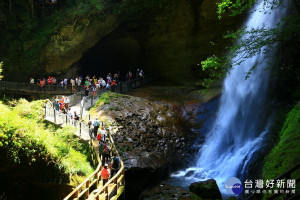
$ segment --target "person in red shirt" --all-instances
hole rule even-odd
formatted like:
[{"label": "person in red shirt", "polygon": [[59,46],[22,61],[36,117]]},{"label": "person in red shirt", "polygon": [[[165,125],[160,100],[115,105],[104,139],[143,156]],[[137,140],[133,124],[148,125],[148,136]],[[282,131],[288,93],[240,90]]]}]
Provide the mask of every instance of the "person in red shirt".
[{"label": "person in red shirt", "polygon": [[47,84],[50,85],[52,84],[52,80],[50,76],[49,76],[47,80]]},{"label": "person in red shirt", "polygon": [[110,172],[108,168],[108,164],[105,164],[104,167],[101,172],[101,176],[103,181],[103,186],[107,183],[110,175]]},{"label": "person in red shirt", "polygon": [[45,86],[45,79],[41,79],[40,84],[40,86],[41,88]]}]

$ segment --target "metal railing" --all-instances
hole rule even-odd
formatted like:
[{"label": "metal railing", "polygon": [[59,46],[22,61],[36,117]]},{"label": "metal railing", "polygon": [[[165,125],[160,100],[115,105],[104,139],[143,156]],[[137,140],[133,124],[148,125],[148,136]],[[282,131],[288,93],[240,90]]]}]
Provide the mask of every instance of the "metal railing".
[{"label": "metal railing", "polygon": [[[62,126],[68,124],[77,127],[77,135],[85,139],[91,139],[90,142],[92,162],[97,167],[95,171],[90,175],[79,185],[66,197],[65,196],[64,200],[74,199],[72,200],[85,199],[107,200],[116,199],[124,192],[125,188],[124,164],[117,150],[113,140],[111,136],[111,130],[107,129],[108,137],[110,141],[112,149],[110,153],[114,152],[120,159],[120,168],[116,174],[112,177],[109,180],[105,185],[101,185],[101,163],[99,155],[93,145],[92,132],[86,121],[90,120],[90,116],[85,110],[91,107],[95,104],[97,99],[100,95],[109,90],[98,90],[95,97],[92,92],[88,96],[84,96],[84,92],[80,92],[68,97],[70,101],[69,106],[77,105],[80,101],[80,121],[74,119],[67,115],[55,110],[53,102],[49,101],[45,105],[45,118],[53,123],[58,124]],[[132,89],[143,85],[154,80],[156,77],[145,76],[147,77],[131,80],[132,81],[121,82],[117,85],[110,88],[113,92],[124,93],[129,91]]]},{"label": "metal railing", "polygon": [[[107,129],[108,137],[111,144],[111,148],[110,155],[113,151],[120,159],[120,168],[116,174],[112,177],[110,179],[105,185],[101,185],[101,176],[100,174],[102,169],[101,165],[101,161],[98,153],[94,146],[94,141],[92,138],[89,143],[90,145],[91,161],[93,164],[93,166],[97,166],[96,170],[90,175],[79,185],[66,197],[65,196],[64,200],[74,199],[72,200],[85,199],[93,199],[100,200],[102,199],[107,200],[116,199],[124,192],[125,186],[124,169],[124,165],[122,160],[117,150],[113,140],[111,136],[111,130]],[[53,122],[61,126],[65,124],[69,124],[81,129],[79,131],[79,135],[81,138],[83,133],[87,134],[88,133],[91,139],[91,131],[90,127],[87,127],[86,124],[81,121],[77,123],[75,119],[70,119],[66,114],[58,113],[53,107],[52,101],[48,101],[45,106],[45,114],[46,120]],[[50,113],[53,113],[54,118],[51,121],[51,117]]]},{"label": "metal railing", "polygon": [[54,94],[52,95],[58,94],[56,95],[63,94],[72,94],[76,92],[81,91],[85,88],[82,85],[78,86],[79,85],[74,86],[75,91],[72,90],[72,86],[70,85],[58,86],[60,85],[46,85],[42,86],[42,87],[36,84],[22,83],[14,82],[0,81],[0,90],[5,91],[17,91],[29,93],[48,94]]},{"label": "metal railing", "polygon": [[[73,92],[71,84],[67,85],[60,86],[56,84],[54,85],[45,85],[42,87],[36,84],[24,83],[14,82],[0,81],[0,90],[5,91],[17,91],[29,93],[48,94],[58,95],[63,94],[69,94],[80,93],[82,97],[83,95],[84,97],[84,85],[79,85],[81,86],[75,85],[74,88],[75,89]],[[140,77],[134,79],[129,81],[120,82],[115,86],[111,86],[110,89],[111,91],[121,93],[125,93],[129,91],[134,88],[141,86],[152,81],[156,79],[157,78],[153,75],[147,75],[142,78]]]}]

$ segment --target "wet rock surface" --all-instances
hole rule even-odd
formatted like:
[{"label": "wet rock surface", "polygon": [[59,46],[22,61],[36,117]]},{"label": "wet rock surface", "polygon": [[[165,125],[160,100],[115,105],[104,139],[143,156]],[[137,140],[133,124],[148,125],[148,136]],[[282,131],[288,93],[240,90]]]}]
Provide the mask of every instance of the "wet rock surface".
[{"label": "wet rock surface", "polygon": [[138,167],[145,168],[158,168],[167,164],[171,169],[181,164],[185,157],[194,135],[190,130],[190,124],[186,123],[177,111],[174,106],[168,103],[154,102],[143,98],[117,94],[114,95],[109,103],[101,105],[96,109],[102,113],[102,114],[110,117],[114,120],[118,130],[112,135],[115,142],[125,164],[126,168]]},{"label": "wet rock surface", "polygon": [[[142,93],[136,91],[133,96],[124,95],[113,93],[109,94],[110,100],[100,103],[98,107],[92,110],[92,115],[99,116],[101,121],[107,120],[113,124],[113,138],[125,165],[126,193],[126,198],[131,199],[140,199],[143,191],[150,186],[159,185],[160,181],[168,176],[170,172],[188,165],[192,157],[199,149],[201,145],[200,139],[205,137],[200,135],[201,129],[195,126],[195,122],[199,122],[203,120],[207,114],[213,115],[215,109],[210,109],[216,107],[217,103],[214,99],[218,97],[220,90],[216,90],[211,93],[202,96],[195,92],[190,92],[189,95],[183,95],[175,101],[169,101],[170,94],[177,94],[174,90],[179,91],[178,88],[172,88],[165,92],[163,88],[155,89],[147,87],[140,90]],[[145,92],[149,92],[148,98],[141,98]],[[153,92],[158,94],[160,90],[162,95],[153,95]],[[210,121],[200,123],[204,125]],[[170,193],[170,197],[175,196]],[[192,171],[188,176],[192,175]]]},{"label": "wet rock surface", "polygon": [[220,191],[216,182],[214,179],[208,179],[210,180],[196,182],[191,184],[189,187],[190,191],[194,193],[204,199],[222,199],[222,197]]},{"label": "wet rock surface", "polygon": [[194,199],[190,193],[190,192],[183,189],[179,187],[175,187],[167,184],[161,184],[157,186],[149,189],[148,189],[142,193],[141,198],[143,200],[190,200]]}]

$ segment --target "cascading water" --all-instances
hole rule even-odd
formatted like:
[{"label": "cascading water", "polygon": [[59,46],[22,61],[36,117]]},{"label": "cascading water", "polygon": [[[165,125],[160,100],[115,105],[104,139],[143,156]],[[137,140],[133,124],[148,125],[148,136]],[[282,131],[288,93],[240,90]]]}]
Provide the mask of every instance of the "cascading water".
[{"label": "cascading water", "polygon": [[[182,178],[185,175],[185,181],[181,180],[181,184],[185,184],[209,178],[214,178],[217,182],[222,193],[226,193],[222,185],[226,179],[233,176],[241,178],[251,157],[264,145],[264,139],[268,131],[270,123],[270,115],[266,113],[267,105],[267,94],[269,78],[269,70],[266,70],[268,64],[264,56],[260,54],[246,60],[238,66],[234,67],[225,79],[220,105],[215,121],[210,132],[207,134],[205,142],[199,153],[199,156],[196,161],[196,166],[172,175],[174,177]],[[256,5],[255,9],[251,14],[245,25],[248,27],[257,28],[264,26],[267,28],[274,28],[284,15],[285,9],[280,9],[269,11],[264,9],[264,0],[260,4]],[[255,64],[257,66],[252,72],[249,78],[245,80],[245,75]]]}]

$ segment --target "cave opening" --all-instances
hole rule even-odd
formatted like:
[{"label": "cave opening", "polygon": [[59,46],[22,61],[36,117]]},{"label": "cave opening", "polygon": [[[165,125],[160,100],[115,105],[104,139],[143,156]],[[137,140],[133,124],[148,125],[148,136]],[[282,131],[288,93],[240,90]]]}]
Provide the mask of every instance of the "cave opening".
[{"label": "cave opening", "polygon": [[118,32],[113,32],[102,39],[93,47],[83,54],[82,58],[78,61],[77,65],[79,66],[79,73],[83,76],[87,75],[101,77],[106,77],[108,73],[116,73],[120,71],[121,79],[125,79],[127,74],[129,70],[134,74],[136,73],[137,69],[141,69],[145,70],[142,65],[141,58],[141,54],[139,46],[130,44],[124,43],[124,41],[120,42],[118,38]]}]

